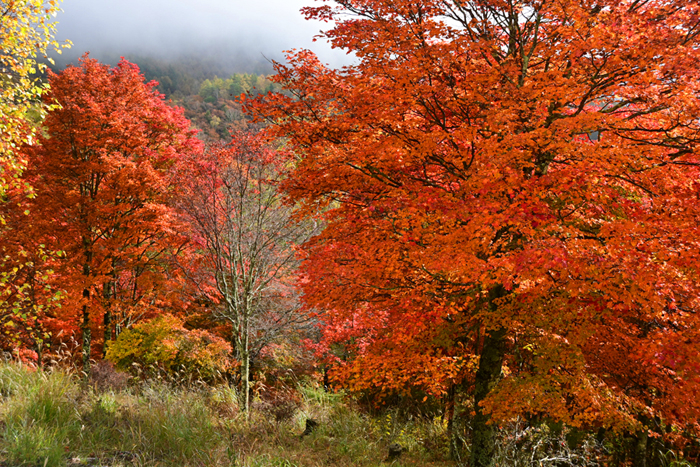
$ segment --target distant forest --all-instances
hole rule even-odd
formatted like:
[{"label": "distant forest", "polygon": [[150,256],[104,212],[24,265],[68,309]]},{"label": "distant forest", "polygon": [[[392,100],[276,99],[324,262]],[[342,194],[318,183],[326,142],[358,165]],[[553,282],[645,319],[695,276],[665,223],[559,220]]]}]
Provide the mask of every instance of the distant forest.
[{"label": "distant forest", "polygon": [[[269,80],[272,69],[270,62],[254,63],[228,64],[214,57],[185,56],[162,59],[144,56],[128,56],[127,60],[137,64],[148,81],[158,81],[158,89],[172,104],[185,108],[185,114],[195,128],[200,130],[199,138],[205,141],[228,139],[230,130],[237,128],[245,128],[249,125],[236,98],[243,93],[259,94],[271,91],[281,91],[280,87]],[[67,60],[59,61],[52,67],[56,73],[70,64]],[[100,57],[101,62],[116,64],[120,57]],[[243,69],[252,69],[256,72],[237,72]]]}]

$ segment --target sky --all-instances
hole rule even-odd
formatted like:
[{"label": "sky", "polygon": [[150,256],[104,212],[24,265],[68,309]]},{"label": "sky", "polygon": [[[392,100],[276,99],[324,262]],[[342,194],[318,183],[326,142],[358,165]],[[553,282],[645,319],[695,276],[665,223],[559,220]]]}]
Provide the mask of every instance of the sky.
[{"label": "sky", "polygon": [[165,59],[182,55],[220,55],[223,60],[233,57],[244,65],[245,61],[264,62],[268,59],[281,59],[283,50],[294,48],[308,48],[316,52],[322,61],[336,67],[351,62],[343,51],[333,50],[322,39],[313,43],[313,38],[327,24],[305,20],[299,10],[303,6],[321,5],[313,0],[63,0],[62,6],[63,12],[58,15],[57,40],[70,39],[74,44],[70,51],[64,52],[68,60],[73,60],[88,50],[93,57],[103,60],[135,55],[152,56]]}]

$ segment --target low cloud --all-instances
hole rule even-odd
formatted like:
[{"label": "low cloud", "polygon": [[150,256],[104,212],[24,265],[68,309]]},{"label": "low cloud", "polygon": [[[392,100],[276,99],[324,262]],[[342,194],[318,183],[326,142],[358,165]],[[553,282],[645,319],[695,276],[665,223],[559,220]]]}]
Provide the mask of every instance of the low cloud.
[{"label": "low cloud", "polygon": [[112,61],[120,56],[146,56],[167,59],[185,56],[218,57],[224,62],[237,63],[241,69],[232,71],[252,71],[243,68],[258,67],[269,59],[281,60],[283,56],[282,51],[294,48],[308,48],[316,52],[322,61],[334,67],[349,63],[350,59],[341,51],[332,49],[322,40],[313,43],[313,37],[328,24],[306,21],[299,11],[301,7],[319,4],[310,0],[259,0],[255,2],[229,0],[63,0],[63,13],[59,14],[57,39],[70,40],[75,44],[60,62],[73,61],[88,50],[92,56],[105,61]]}]

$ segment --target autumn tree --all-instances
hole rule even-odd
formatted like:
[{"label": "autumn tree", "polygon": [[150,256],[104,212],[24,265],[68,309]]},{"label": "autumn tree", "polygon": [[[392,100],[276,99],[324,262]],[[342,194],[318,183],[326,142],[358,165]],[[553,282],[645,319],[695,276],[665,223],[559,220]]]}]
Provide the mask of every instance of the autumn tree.
[{"label": "autumn tree", "polygon": [[47,327],[47,317],[57,309],[62,293],[52,287],[54,267],[60,260],[59,253],[48,251],[45,246],[35,239],[26,237],[27,232],[21,227],[29,218],[25,207],[14,203],[26,200],[26,194],[21,190],[10,189],[0,207],[0,214],[6,222],[0,226],[0,237],[3,241],[0,250],[0,347],[2,351],[26,361],[36,362],[41,367],[43,353],[50,345],[51,337]]},{"label": "autumn tree", "polygon": [[53,38],[56,24],[53,19],[59,10],[60,0],[11,0],[0,2],[0,71],[2,75],[0,82],[0,197],[16,182],[24,166],[24,162],[16,150],[22,145],[32,142],[37,128],[31,123],[32,115],[40,120],[46,108],[41,105],[41,96],[48,88],[35,76],[46,69],[45,64],[37,62],[37,58],[43,58],[48,48],[55,48],[60,52],[59,45]]},{"label": "autumn tree", "polygon": [[332,44],[354,54],[357,63],[339,70],[327,69],[308,51],[291,52],[288,65],[277,64],[277,81],[294,95],[262,98],[248,107],[273,123],[271,133],[286,140],[299,159],[285,187],[310,212],[326,209],[327,229],[306,246],[304,296],[308,305],[325,310],[326,342],[345,342],[351,351],[337,363],[336,375],[351,387],[405,387],[408,378],[434,394],[443,394],[455,383],[471,386],[474,397],[472,466],[488,466],[494,449],[495,422],[520,414],[559,420],[573,426],[610,428],[635,433],[641,446],[649,433],[698,433],[698,383],[699,230],[700,5],[682,0],[453,1],[339,0],[304,10],[307,17],[335,23],[325,35]]},{"label": "autumn tree", "polygon": [[45,134],[40,137],[38,146],[27,148],[29,160],[28,180],[36,187],[37,195],[29,209],[32,214],[24,226],[51,249],[64,251],[65,259],[57,270],[59,287],[66,290],[63,309],[56,320],[66,331],[80,329],[84,369],[89,368],[93,330],[101,329],[105,344],[113,337],[115,329],[168,303],[171,287],[166,287],[168,271],[163,262],[164,256],[178,247],[179,239],[175,230],[171,205],[174,189],[169,170],[182,155],[199,147],[181,110],[168,106],[154,88],[155,82],[146,83],[136,66],[123,60],[114,68],[99,63],[85,55],[77,67],[71,66],[59,74],[49,73],[51,89],[44,100],[61,105],[50,113],[45,120]]},{"label": "autumn tree", "polygon": [[5,238],[7,231],[13,228],[7,224],[8,205],[15,205],[9,198],[22,198],[31,194],[31,189],[19,181],[26,162],[18,148],[24,144],[31,144],[34,140],[37,124],[43,117],[48,106],[42,104],[41,97],[48,87],[37,78],[37,74],[45,70],[45,64],[36,60],[44,58],[48,49],[53,48],[60,53],[60,46],[53,38],[55,31],[55,23],[53,19],[59,10],[59,0],[0,1],[0,236],[3,245],[0,254],[0,292],[3,322],[2,327],[7,331],[3,337],[9,339],[3,343],[15,348],[20,334],[31,341],[42,342],[36,323],[30,324],[37,317],[36,313],[27,314],[28,308],[39,307],[34,291],[34,278],[44,277],[44,273],[39,273],[37,264],[29,256],[39,258],[48,252],[38,249],[30,251],[18,247],[17,243]]},{"label": "autumn tree", "polygon": [[285,177],[286,154],[266,144],[256,132],[234,132],[230,143],[209,146],[203,155],[183,160],[180,169],[183,191],[179,207],[195,249],[200,255],[200,269],[189,275],[200,294],[213,304],[213,316],[232,326],[231,344],[240,363],[242,405],[245,411],[249,411],[251,362],[266,345],[278,338],[281,332],[288,331],[309,319],[298,311],[298,295],[293,285],[298,262],[296,247],[308,239],[315,232],[315,223],[295,219],[292,208],[284,203],[277,184]]}]

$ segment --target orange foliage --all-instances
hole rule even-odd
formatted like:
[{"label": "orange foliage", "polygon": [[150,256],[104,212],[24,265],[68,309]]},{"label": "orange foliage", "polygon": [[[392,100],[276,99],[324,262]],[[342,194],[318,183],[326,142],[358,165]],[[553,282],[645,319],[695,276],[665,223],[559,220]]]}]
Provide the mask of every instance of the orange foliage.
[{"label": "orange foliage", "polygon": [[79,67],[70,67],[57,75],[49,74],[51,89],[45,99],[61,105],[45,119],[45,135],[39,138],[39,146],[26,148],[29,164],[27,178],[36,189],[36,197],[24,203],[31,215],[18,224],[13,235],[21,236],[28,242],[42,243],[49,251],[63,251],[63,260],[56,264],[53,288],[66,290],[62,308],[54,310],[46,323],[56,336],[62,330],[65,337],[80,329],[85,358],[89,356],[92,331],[106,341],[120,328],[170,306],[176,298],[173,294],[172,273],[164,260],[185,241],[179,238],[170,205],[175,186],[171,180],[169,170],[181,154],[200,148],[179,109],[169,107],[154,89],[155,83],[146,83],[136,66],[125,61],[112,68],[84,56]]},{"label": "orange foliage", "polygon": [[521,413],[548,416],[575,425],[639,429],[641,420],[655,418],[693,429],[700,412],[700,346],[697,334],[700,330],[700,151],[700,6],[684,0],[583,0],[545,1],[340,0],[305,11],[309,17],[336,23],[325,36],[357,56],[357,64],[340,70],[327,69],[308,51],[291,52],[288,65],[277,64],[277,81],[294,96],[274,95],[248,102],[248,109],[273,123],[271,135],[284,138],[300,157],[285,189],[310,212],[325,209],[327,229],[308,244],[303,287],[307,306],[323,310],[325,350],[334,350],[337,377],[353,388],[402,388],[411,381],[438,395],[465,378],[477,385],[476,405],[500,419]]}]

